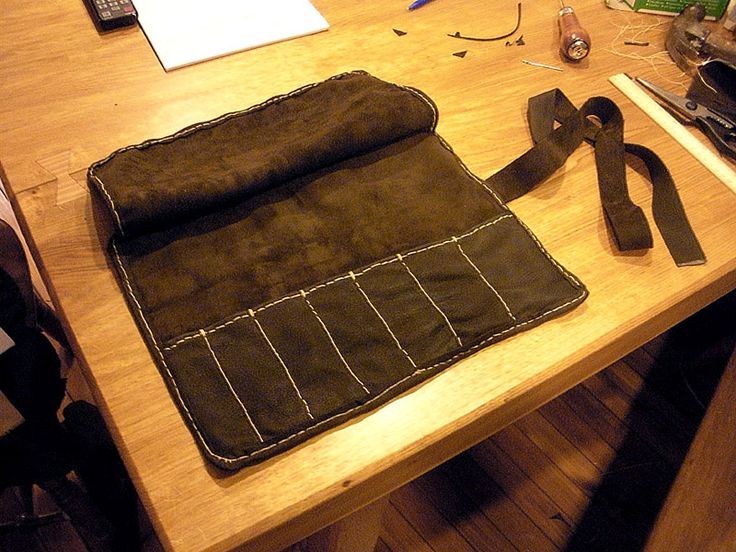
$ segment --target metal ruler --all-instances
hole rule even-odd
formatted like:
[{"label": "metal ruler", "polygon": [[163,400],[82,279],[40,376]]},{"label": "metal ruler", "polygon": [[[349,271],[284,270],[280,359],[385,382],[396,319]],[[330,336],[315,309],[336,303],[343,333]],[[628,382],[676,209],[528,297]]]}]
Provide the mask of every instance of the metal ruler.
[{"label": "metal ruler", "polygon": [[625,74],[621,73],[609,77],[609,81],[630,99],[636,105],[657,123],[733,192],[736,193],[736,172],[715,153],[700,141],[685,127]]}]

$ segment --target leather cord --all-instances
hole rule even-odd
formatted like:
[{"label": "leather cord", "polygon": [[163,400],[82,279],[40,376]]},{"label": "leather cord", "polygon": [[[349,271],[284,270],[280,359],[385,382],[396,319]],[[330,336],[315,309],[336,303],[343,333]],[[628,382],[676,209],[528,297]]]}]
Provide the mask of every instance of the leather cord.
[{"label": "leather cord", "polygon": [[[585,140],[594,145],[600,198],[611,232],[619,250],[624,251],[652,248],[653,241],[647,220],[641,208],[632,202],[628,192],[625,169],[626,152],[638,157],[648,169],[653,193],[652,209],[655,222],[673,258],[679,267],[705,263],[705,256],[689,223],[670,173],[659,157],[649,149],[639,145],[623,143],[623,116],[615,103],[605,97],[592,97],[578,110],[558,88],[528,99],[528,120],[534,147],[485,181],[506,203],[523,195],[545,180],[565,163],[570,154]],[[593,122],[592,118],[597,119],[600,125]],[[561,124],[554,129],[555,121]]]}]

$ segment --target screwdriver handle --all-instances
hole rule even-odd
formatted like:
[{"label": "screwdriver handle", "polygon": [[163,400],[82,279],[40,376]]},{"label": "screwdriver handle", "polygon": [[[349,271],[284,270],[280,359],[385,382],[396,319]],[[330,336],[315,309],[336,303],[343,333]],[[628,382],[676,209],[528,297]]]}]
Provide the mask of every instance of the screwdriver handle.
[{"label": "screwdriver handle", "polygon": [[558,21],[560,32],[560,50],[563,56],[572,61],[578,61],[583,59],[589,54],[591,43],[590,36],[586,30],[581,26],[572,7],[563,5],[558,14]]}]

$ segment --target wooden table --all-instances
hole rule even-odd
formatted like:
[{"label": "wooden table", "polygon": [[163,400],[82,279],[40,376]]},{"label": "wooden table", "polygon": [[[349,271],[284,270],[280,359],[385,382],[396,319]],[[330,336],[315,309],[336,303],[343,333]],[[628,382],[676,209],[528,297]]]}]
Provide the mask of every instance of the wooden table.
[{"label": "wooden table", "polygon": [[[451,32],[492,37],[512,30],[516,19],[515,1],[441,0],[409,13],[405,1],[341,2],[334,0],[313,1],[332,26],[329,31],[165,73],[138,28],[99,36],[79,0],[59,0],[53,8],[20,0],[4,0],[0,22],[0,163],[18,216],[110,429],[163,544],[169,550],[278,550],[370,503],[533,410],[736,286],[736,197],[609,83],[607,77],[623,70],[680,91],[672,81],[687,82],[662,51],[668,20],[608,10],[600,0],[577,0],[575,10],[594,38],[591,56],[577,65],[563,63],[557,51],[556,0],[524,4],[520,31],[505,42],[467,42],[446,36]],[[586,284],[592,294],[580,309],[476,354],[384,406],[266,462],[228,476],[205,463],[163,383],[128,310],[105,252],[110,223],[93,206],[85,180],[86,167],[119,147],[168,134],[190,124],[236,110],[351,69],[365,69],[379,78],[424,89],[440,107],[439,131],[473,172],[485,178],[531,146],[525,120],[526,97],[559,86],[578,106],[590,95],[605,95],[619,103],[626,119],[626,139],[654,148],[668,164],[709,262],[702,266],[676,268],[656,231],[651,252],[616,253],[600,211],[592,150],[584,145],[545,185],[510,205],[555,257]],[[632,195],[651,219],[649,186],[637,170],[628,170]],[[638,38],[651,41],[650,47],[623,46],[623,39],[656,22]],[[522,59],[562,66],[562,72],[525,65]]]}]

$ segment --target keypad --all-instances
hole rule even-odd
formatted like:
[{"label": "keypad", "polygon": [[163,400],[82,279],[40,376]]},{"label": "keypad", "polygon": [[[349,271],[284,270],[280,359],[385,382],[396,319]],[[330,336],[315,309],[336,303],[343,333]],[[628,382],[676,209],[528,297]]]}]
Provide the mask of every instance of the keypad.
[{"label": "keypad", "polygon": [[101,18],[106,19],[110,19],[134,13],[134,8],[130,0],[94,0],[98,12]]}]

